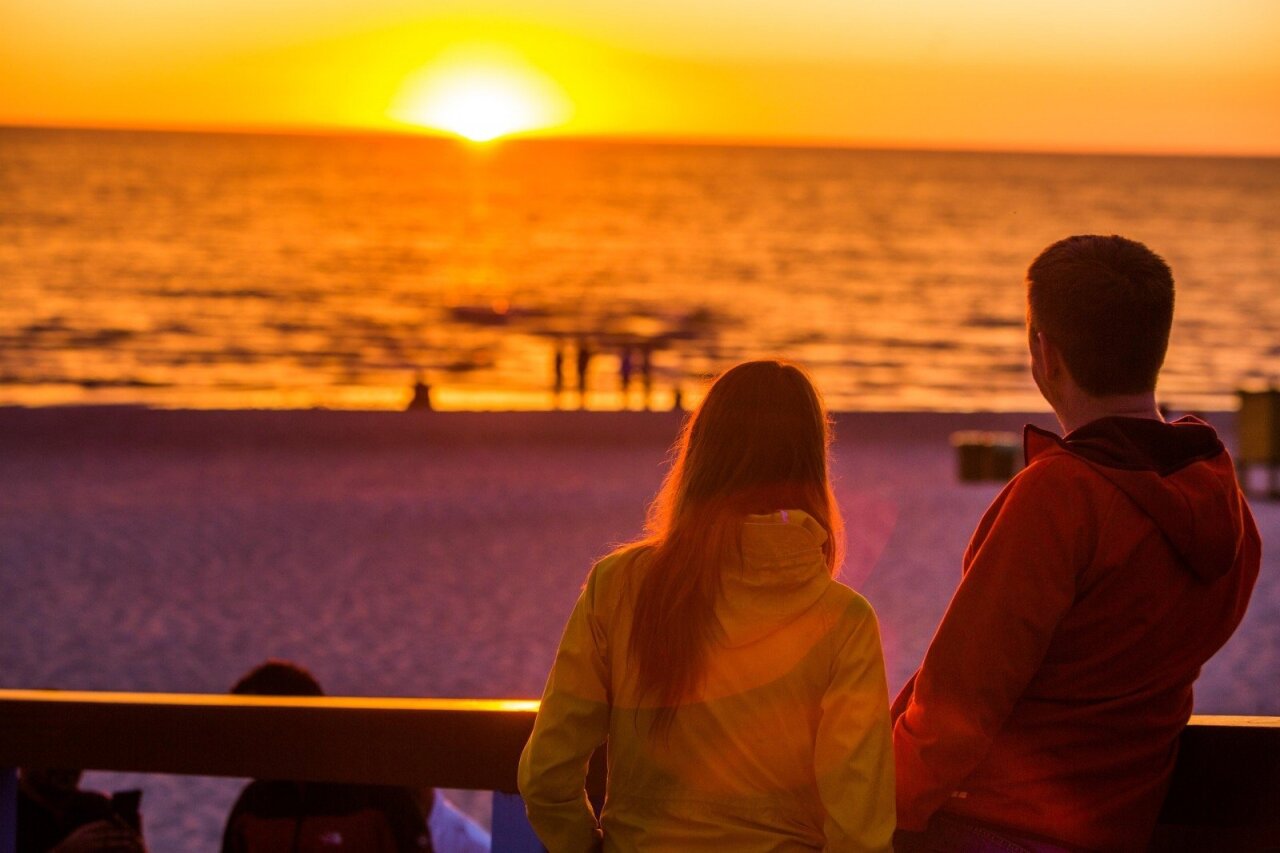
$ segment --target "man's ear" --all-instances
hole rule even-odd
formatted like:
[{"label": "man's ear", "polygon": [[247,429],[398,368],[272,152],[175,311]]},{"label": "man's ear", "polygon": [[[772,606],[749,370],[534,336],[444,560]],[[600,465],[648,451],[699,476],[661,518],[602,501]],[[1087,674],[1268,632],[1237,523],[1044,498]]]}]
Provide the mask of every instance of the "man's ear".
[{"label": "man's ear", "polygon": [[1030,345],[1033,357],[1042,373],[1046,378],[1055,379],[1063,368],[1061,352],[1053,342],[1043,332],[1033,328],[1030,332]]}]

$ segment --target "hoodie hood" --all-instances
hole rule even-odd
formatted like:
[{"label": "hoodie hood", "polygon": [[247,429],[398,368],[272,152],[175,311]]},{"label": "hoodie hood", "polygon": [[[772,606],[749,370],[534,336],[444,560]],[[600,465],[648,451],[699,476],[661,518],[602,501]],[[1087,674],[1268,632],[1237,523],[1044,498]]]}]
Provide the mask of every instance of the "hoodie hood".
[{"label": "hoodie hood", "polygon": [[1188,572],[1207,583],[1227,573],[1235,564],[1245,536],[1247,508],[1239,488],[1232,461],[1212,426],[1190,415],[1171,423],[1144,418],[1108,417],[1091,422],[1064,437],[1027,425],[1024,435],[1027,464],[1046,452],[1060,450],[1079,458],[1121,491],[1154,523]]},{"label": "hoodie hood", "polygon": [[725,645],[735,647],[758,641],[782,628],[801,616],[818,601],[833,583],[822,548],[828,537],[827,531],[813,518],[801,510],[785,510],[769,515],[749,515],[742,525],[741,562],[726,567],[722,573],[722,590],[717,612]]}]

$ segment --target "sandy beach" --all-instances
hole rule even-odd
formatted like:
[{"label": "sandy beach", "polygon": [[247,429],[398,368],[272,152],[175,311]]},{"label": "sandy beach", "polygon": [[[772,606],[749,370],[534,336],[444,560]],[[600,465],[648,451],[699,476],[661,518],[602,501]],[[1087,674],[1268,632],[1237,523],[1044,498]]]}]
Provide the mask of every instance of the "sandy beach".
[{"label": "sandy beach", "polygon": [[[245,670],[271,655],[307,664],[333,695],[537,697],[562,625],[592,560],[641,532],[644,506],[659,484],[680,416],[669,413],[539,413],[195,412],[113,408],[0,409],[0,621],[7,629],[0,656],[2,686],[222,692]],[[836,417],[835,477],[849,532],[845,579],[872,601],[881,621],[891,693],[918,663],[955,584],[968,535],[1000,484],[959,484],[948,434],[961,429],[1016,429],[1029,420],[1052,427],[1046,414],[855,414]],[[1233,639],[1205,669],[1197,689],[1198,713],[1280,714],[1280,550],[1280,504],[1252,501],[1264,542],[1264,566],[1247,618]],[[148,838],[156,851],[214,849],[238,781],[90,774],[89,783],[106,788],[141,786]],[[1231,415],[1211,418],[1234,447]],[[465,797],[467,808],[483,814],[484,799]]]}]

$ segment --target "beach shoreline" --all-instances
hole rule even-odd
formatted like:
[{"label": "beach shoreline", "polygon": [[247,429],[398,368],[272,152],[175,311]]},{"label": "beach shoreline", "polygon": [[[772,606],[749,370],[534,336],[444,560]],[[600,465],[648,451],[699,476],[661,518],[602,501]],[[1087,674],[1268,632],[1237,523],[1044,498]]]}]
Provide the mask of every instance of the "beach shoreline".
[{"label": "beach shoreline", "polygon": [[[43,407],[0,406],[0,440],[16,449],[51,449],[77,445],[113,446],[250,447],[376,444],[391,447],[434,441],[469,443],[529,441],[565,443],[608,444],[672,442],[687,413],[682,411],[606,410],[414,411],[323,409],[176,409],[129,405],[76,405]],[[1026,422],[1056,430],[1051,412],[985,411],[959,412],[907,411],[843,411],[830,413],[838,434],[880,439],[909,430],[913,435],[930,439],[965,430],[1019,431]],[[1234,429],[1234,412],[1210,412],[1204,416],[1221,429]]]}]

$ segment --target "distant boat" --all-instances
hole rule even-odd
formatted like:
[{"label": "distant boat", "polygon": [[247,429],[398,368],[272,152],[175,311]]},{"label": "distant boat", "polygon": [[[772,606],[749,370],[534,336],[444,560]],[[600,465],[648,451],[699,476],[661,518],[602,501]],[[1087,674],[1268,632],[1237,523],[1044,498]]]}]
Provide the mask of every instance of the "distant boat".
[{"label": "distant boat", "polygon": [[452,320],[482,326],[503,326],[515,321],[545,316],[549,313],[546,308],[515,307],[506,299],[495,299],[489,302],[453,305],[446,309]]}]

